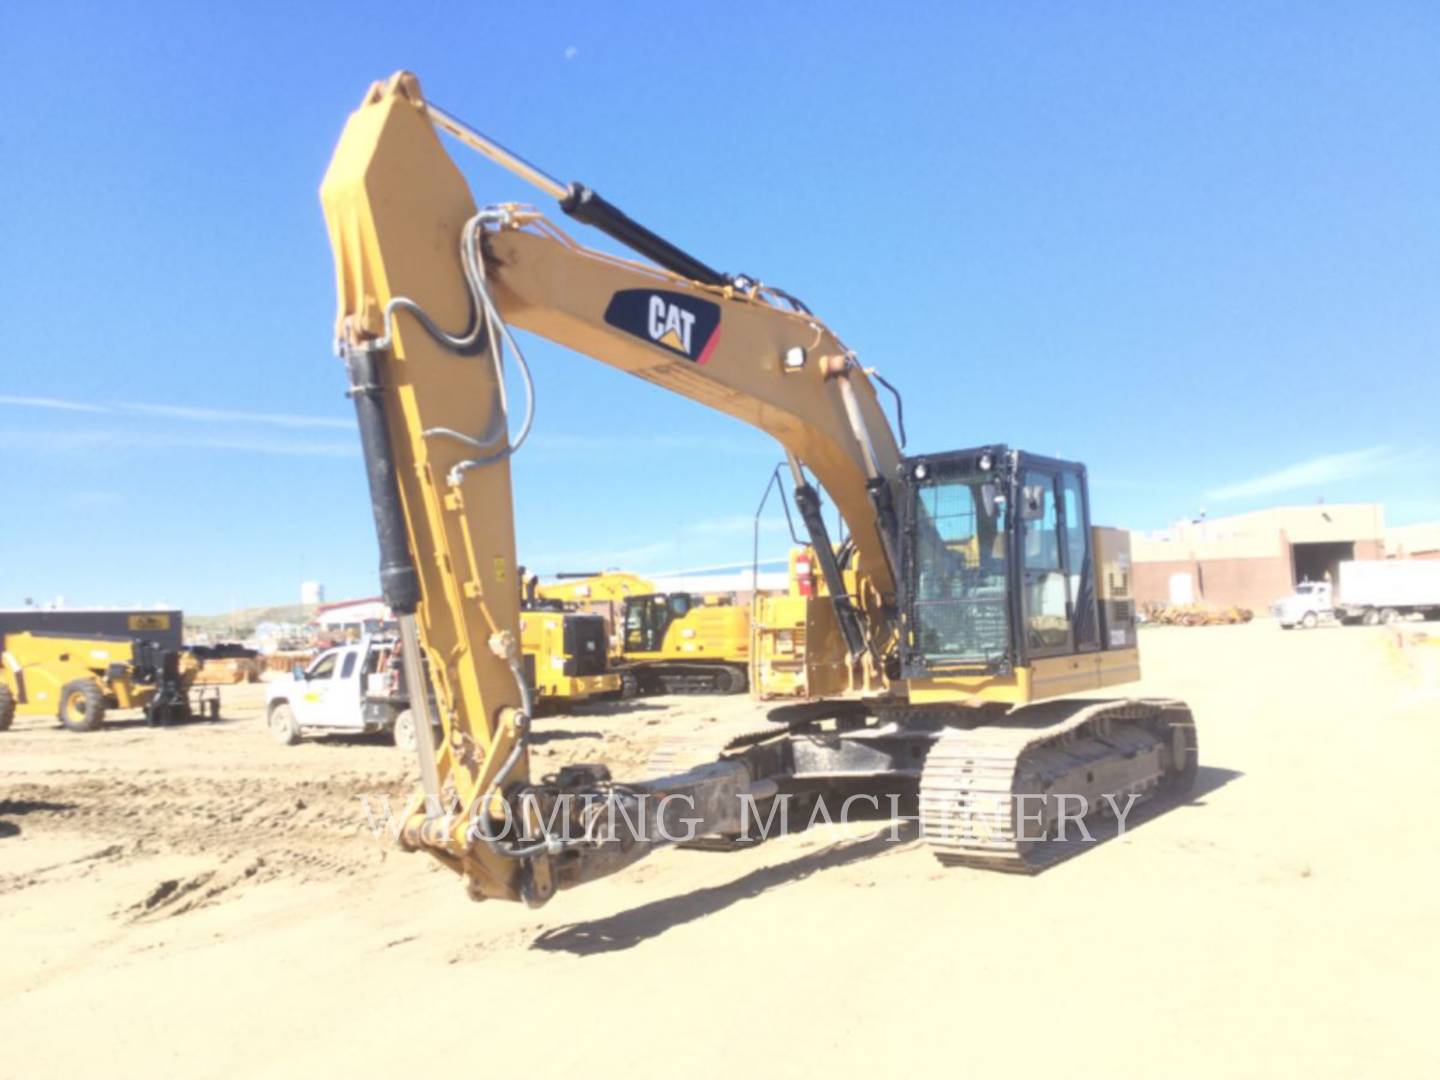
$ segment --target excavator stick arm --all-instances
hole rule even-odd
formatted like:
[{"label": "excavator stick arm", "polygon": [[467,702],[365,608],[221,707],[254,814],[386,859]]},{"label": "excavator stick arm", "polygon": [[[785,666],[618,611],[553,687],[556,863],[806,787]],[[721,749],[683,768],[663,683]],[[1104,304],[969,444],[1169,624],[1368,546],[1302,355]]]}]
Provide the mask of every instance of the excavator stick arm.
[{"label": "excavator stick arm", "polygon": [[757,290],[707,283],[583,248],[531,212],[510,208],[479,216],[467,184],[446,151],[414,76],[403,73],[371,88],[343,132],[320,193],[337,264],[338,348],[348,361],[382,547],[382,578],[405,628],[412,608],[424,662],[407,663],[412,700],[425,697],[418,684],[432,682],[441,733],[433,773],[422,748],[427,804],[405,829],[410,841],[461,862],[477,894],[513,897],[525,887],[525,861],[485,839],[509,796],[531,780],[524,738],[529,718],[526,686],[518,662],[519,602],[509,459],[510,436],[499,350],[504,324],[527,330],[750,423],[776,437],[830,491],[856,540],[860,571],[872,581],[873,617],[881,618],[879,598],[894,590],[890,560],[870,503],[874,486],[886,484],[901,458],[869,379],[834,335],[810,314],[773,305]]}]

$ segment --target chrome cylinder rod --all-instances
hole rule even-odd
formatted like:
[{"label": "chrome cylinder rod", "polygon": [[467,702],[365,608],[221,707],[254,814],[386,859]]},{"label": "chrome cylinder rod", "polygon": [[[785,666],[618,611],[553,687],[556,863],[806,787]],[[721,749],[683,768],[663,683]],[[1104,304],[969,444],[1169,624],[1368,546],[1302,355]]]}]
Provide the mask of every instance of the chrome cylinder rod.
[{"label": "chrome cylinder rod", "polygon": [[569,186],[561,183],[538,168],[434,105],[426,102],[426,108],[433,124],[489,159],[557,200],[565,199],[569,192]]},{"label": "chrome cylinder rod", "polygon": [[422,789],[425,797],[425,817],[438,818],[443,812],[440,796],[440,784],[436,759],[437,748],[434,741],[429,695],[429,686],[422,657],[414,613],[405,613],[398,616],[401,645],[402,663],[421,774]]}]

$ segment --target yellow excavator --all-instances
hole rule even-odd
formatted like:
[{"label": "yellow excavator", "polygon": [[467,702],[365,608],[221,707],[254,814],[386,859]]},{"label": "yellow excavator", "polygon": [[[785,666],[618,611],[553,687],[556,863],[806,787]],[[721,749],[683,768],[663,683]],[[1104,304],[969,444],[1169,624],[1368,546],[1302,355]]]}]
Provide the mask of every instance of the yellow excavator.
[{"label": "yellow excavator", "polygon": [[[1106,588],[1129,568],[1123,545],[1099,545],[1091,528],[1084,466],[995,444],[938,453],[904,455],[869,373],[827,325],[789,293],[746,276],[721,273],[644,227],[581,183],[563,184],[426,100],[414,75],[403,72],[372,86],[344,128],[321,189],[338,280],[337,350],[347,368],[372,498],[384,594],[397,614],[408,681],[423,686],[423,656],[433,679],[440,738],[417,716],[421,788],[400,832],[403,845],[432,855],[464,877],[471,896],[545,903],[556,891],[610,874],[673,842],[751,840],[750,825],[797,797],[811,803],[883,789],[916,801],[919,834],[943,863],[1033,872],[1074,851],[1073,815],[1170,800],[1191,788],[1198,764],[1193,719],[1181,701],[1098,696],[1095,692],[1140,676],[1132,608]],[[538,774],[529,755],[531,704],[520,655],[511,464],[530,431],[535,391],[513,329],[525,330],[759,427],[785,449],[797,507],[834,609],[838,642],[857,673],[847,696],[776,707],[711,760],[668,776],[619,781],[598,763]],[[440,139],[445,133],[536,186],[574,220],[596,228],[646,261],[583,247],[537,210],[513,204],[480,208]],[[847,526],[857,587],[846,589],[820,504],[823,488]],[[512,409],[504,365],[526,384],[526,405]]]},{"label": "yellow excavator", "polygon": [[741,693],[747,688],[751,633],[749,609],[734,603],[733,595],[658,591],[653,582],[628,572],[612,571],[592,574],[563,574],[555,581],[536,585],[535,593],[542,598],[593,611],[605,617],[615,632],[615,656],[621,672],[633,682],[636,693]]}]

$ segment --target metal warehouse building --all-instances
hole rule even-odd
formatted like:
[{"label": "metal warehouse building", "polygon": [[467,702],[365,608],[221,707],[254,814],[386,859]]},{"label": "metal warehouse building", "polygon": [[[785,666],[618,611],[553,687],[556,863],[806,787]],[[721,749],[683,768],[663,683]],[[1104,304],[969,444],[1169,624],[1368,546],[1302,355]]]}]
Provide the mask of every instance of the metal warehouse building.
[{"label": "metal warehouse building", "polygon": [[84,636],[153,641],[165,649],[179,649],[182,643],[183,614],[175,609],[50,609],[27,608],[0,611],[0,636],[27,631],[47,635]]},{"label": "metal warehouse building", "polygon": [[1220,607],[1238,605],[1262,611],[1273,601],[1288,594],[1299,581],[1334,579],[1341,560],[1384,558],[1387,553],[1382,504],[1321,504],[1275,508],[1227,517],[1183,522],[1155,533],[1131,532],[1135,598],[1139,605],[1200,603]]}]

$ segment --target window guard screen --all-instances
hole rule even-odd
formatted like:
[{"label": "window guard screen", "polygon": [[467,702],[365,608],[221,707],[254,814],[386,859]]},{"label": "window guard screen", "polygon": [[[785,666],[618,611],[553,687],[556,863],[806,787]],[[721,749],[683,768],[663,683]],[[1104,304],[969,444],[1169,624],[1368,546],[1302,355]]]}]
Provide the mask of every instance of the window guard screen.
[{"label": "window guard screen", "polygon": [[990,664],[1006,658],[1009,639],[1004,507],[996,504],[993,516],[986,514],[981,494],[982,478],[951,476],[918,486],[915,492],[914,558],[912,562],[913,644],[929,662]]}]

